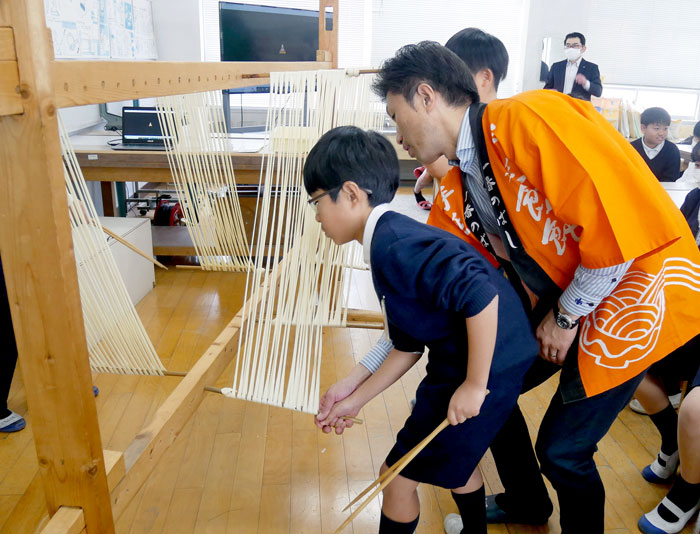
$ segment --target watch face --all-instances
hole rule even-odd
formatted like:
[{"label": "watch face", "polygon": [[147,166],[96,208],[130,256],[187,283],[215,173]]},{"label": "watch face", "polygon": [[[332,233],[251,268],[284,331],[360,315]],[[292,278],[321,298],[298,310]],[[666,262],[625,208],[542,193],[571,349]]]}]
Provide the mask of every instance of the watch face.
[{"label": "watch face", "polygon": [[560,313],[556,313],[556,322],[559,327],[563,329],[571,329],[573,325],[573,323],[569,317]]}]

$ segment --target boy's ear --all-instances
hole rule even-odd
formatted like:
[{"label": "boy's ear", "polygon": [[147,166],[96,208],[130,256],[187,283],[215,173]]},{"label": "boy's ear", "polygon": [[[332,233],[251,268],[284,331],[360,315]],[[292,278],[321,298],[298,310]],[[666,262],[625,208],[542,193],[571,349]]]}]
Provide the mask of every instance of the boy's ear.
[{"label": "boy's ear", "polygon": [[342,189],[347,193],[351,201],[356,201],[362,198],[361,193],[364,193],[360,187],[356,183],[352,181],[347,181],[343,183]]},{"label": "boy's ear", "polygon": [[492,71],[488,68],[484,68],[477,72],[475,76],[475,80],[477,85],[477,87],[485,89],[490,85],[493,84],[494,76]]}]

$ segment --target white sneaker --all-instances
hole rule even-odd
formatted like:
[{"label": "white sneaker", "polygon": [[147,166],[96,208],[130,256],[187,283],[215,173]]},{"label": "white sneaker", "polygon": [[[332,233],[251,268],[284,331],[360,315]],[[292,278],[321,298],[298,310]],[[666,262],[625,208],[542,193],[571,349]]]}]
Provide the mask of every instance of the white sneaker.
[{"label": "white sneaker", "polygon": [[[698,509],[700,506],[700,502],[690,510],[684,513],[681,509],[666,497],[664,499],[650,512],[642,516],[638,522],[638,527],[640,531],[646,534],[676,534],[682,530]],[[663,519],[659,514],[658,509],[662,504],[667,509],[675,516],[676,521],[670,522]]]},{"label": "white sneaker", "polygon": [[460,534],[463,529],[463,522],[461,517],[459,514],[451,513],[445,517],[444,522],[444,528],[446,534]]},{"label": "white sneaker", "polygon": [[660,451],[653,462],[642,470],[642,477],[649,482],[656,483],[667,483],[675,473],[679,463],[679,451],[675,451],[672,455],[667,455]]},{"label": "white sneaker", "polygon": [[[635,412],[643,415],[647,415],[647,412],[638,400],[635,398],[630,402],[629,406],[631,410]],[[678,409],[679,405],[680,405],[682,393],[680,392],[676,394],[668,397],[670,402],[674,409]]]}]

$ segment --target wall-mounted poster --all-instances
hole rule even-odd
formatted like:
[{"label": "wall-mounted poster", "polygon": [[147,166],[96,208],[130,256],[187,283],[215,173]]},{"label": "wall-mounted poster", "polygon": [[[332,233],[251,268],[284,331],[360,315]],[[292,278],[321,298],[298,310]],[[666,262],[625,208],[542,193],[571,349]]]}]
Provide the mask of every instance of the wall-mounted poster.
[{"label": "wall-mounted poster", "polygon": [[59,59],[79,58],[84,59],[157,59],[153,25],[151,0],[45,0],[45,11],[47,24],[52,33],[55,57]]}]

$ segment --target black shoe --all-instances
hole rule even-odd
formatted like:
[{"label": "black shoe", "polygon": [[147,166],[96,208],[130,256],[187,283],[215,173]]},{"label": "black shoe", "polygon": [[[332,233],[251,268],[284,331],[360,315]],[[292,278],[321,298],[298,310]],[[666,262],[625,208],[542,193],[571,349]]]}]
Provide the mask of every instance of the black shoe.
[{"label": "black shoe", "polygon": [[496,495],[488,495],[486,498],[486,522],[494,524],[507,523],[514,523],[536,525],[542,525],[547,524],[549,517],[553,511],[551,501],[549,504],[549,512],[545,513],[534,513],[530,511],[526,512],[507,512],[501,508],[496,501]]}]

